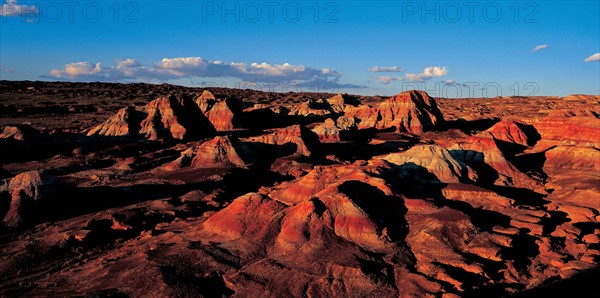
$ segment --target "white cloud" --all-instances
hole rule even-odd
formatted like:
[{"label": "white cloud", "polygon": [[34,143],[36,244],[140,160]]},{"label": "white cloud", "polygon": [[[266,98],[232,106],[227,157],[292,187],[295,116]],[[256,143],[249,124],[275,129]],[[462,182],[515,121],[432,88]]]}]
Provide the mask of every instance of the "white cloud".
[{"label": "white cloud", "polygon": [[63,78],[76,80],[125,81],[139,80],[150,81],[166,81],[174,79],[203,77],[208,78],[233,78],[248,82],[305,82],[309,81],[330,82],[337,82],[341,76],[339,72],[326,68],[314,68],[302,65],[296,65],[287,63],[281,64],[232,62],[228,63],[218,60],[212,61],[197,57],[180,57],[176,58],[165,58],[153,65],[143,65],[134,59],[118,60],[115,66],[105,67],[99,63],[81,62],[67,64],[63,69],[55,69],[50,72],[50,76],[54,78]]},{"label": "white cloud", "polygon": [[55,70],[57,69],[51,71],[51,75],[57,77],[76,77],[91,76],[100,74],[104,71],[100,63],[93,64],[88,62],[76,62],[65,65],[64,70]]},{"label": "white cloud", "polygon": [[600,53],[595,53],[584,60],[585,62],[600,61]]},{"label": "white cloud", "polygon": [[403,68],[396,66],[376,66],[369,68],[369,71],[372,72],[402,72],[403,70]]},{"label": "white cloud", "polygon": [[409,73],[405,76],[410,80],[414,82],[423,82],[429,80],[433,77],[440,77],[445,75],[449,72],[448,71],[447,67],[443,66],[445,67],[433,66],[435,67],[429,67],[425,68],[423,72],[420,74],[413,74]]},{"label": "white cloud", "polygon": [[397,81],[403,81],[404,79],[400,77],[382,76],[378,76],[377,79],[380,83],[386,85],[392,82]]},{"label": "white cloud", "polygon": [[35,14],[39,13],[39,11],[37,7],[33,5],[19,5],[16,0],[7,0],[7,2],[6,3],[1,5],[0,8],[0,16],[19,16],[23,14]]},{"label": "white cloud", "polygon": [[532,49],[532,52],[537,52],[545,49],[549,47],[547,44],[542,44],[537,46]]}]

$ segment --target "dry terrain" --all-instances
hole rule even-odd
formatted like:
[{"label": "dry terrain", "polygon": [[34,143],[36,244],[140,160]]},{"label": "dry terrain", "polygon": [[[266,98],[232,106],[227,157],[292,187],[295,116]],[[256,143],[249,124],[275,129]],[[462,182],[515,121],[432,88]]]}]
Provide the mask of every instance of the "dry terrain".
[{"label": "dry terrain", "polygon": [[513,97],[470,99],[436,99],[421,91],[407,91],[394,96],[369,97],[344,94],[276,93],[217,88],[190,88],[167,85],[0,81],[0,296],[155,297],[334,297],[472,297],[594,295],[599,290],[600,228],[600,95],[573,95],[565,97]]}]

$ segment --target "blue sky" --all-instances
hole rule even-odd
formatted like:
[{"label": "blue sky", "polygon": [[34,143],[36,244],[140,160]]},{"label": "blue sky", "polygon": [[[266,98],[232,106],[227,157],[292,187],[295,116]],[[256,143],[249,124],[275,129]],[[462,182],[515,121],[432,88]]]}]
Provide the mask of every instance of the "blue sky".
[{"label": "blue sky", "polygon": [[390,95],[409,89],[424,89],[434,96],[460,97],[508,95],[565,95],[575,93],[600,94],[600,1],[469,1],[192,1],[4,1],[0,13],[0,78],[7,80],[67,80],[71,81],[164,82],[192,86],[209,86],[244,87],[269,91],[324,91]]}]

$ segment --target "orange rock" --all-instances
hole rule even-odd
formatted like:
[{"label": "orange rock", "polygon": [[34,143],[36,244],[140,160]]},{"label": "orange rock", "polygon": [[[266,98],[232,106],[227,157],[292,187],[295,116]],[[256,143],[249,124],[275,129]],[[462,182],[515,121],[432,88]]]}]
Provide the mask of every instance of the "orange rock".
[{"label": "orange rock", "polygon": [[165,170],[172,171],[188,167],[195,168],[223,168],[236,167],[245,168],[256,159],[253,153],[244,143],[233,137],[225,136],[218,136],[211,140],[205,141],[198,145],[194,145],[183,152],[179,158],[165,166]]},{"label": "orange rock", "polygon": [[216,99],[214,95],[209,91],[208,90],[204,90],[202,94],[196,99],[196,103],[199,107],[203,113],[205,113],[212,108],[212,106],[216,103]]},{"label": "orange rock", "polygon": [[277,129],[270,134],[248,138],[247,141],[252,142],[256,142],[275,145],[285,145],[289,144],[294,146],[295,154],[298,154],[308,156],[312,155],[312,148],[319,143],[317,135],[302,125],[294,125],[285,128]]},{"label": "orange rock", "polygon": [[425,131],[444,124],[444,118],[441,112],[437,106],[436,101],[425,92],[413,90],[401,93],[390,98],[377,106],[378,118],[375,127],[381,129],[395,127],[398,132],[407,132],[417,134],[421,134]]},{"label": "orange rock", "polygon": [[14,126],[6,126],[0,127],[0,140],[4,139],[5,140],[28,141],[34,141],[38,140],[43,136],[40,132],[33,128],[27,125],[16,125]]},{"label": "orange rock", "polygon": [[141,122],[141,126],[140,133],[151,140],[156,140],[165,136],[180,140],[187,139],[191,139],[214,134],[215,129],[192,100],[181,95],[172,95],[167,97],[161,97],[147,104],[145,108],[147,115],[146,119]]},{"label": "orange rock", "polygon": [[0,210],[1,214],[5,214],[2,221],[5,226],[12,227],[18,227],[23,225],[32,219],[30,213],[35,207],[36,202],[43,199],[47,186],[53,183],[54,179],[39,171],[34,171],[30,172],[26,172],[16,175],[14,178],[0,181],[0,198],[6,194],[10,199],[8,210]]},{"label": "orange rock", "polygon": [[600,129],[600,117],[598,112],[586,110],[554,110],[548,116],[533,124],[540,134],[543,141],[554,141],[550,143],[561,143],[569,145],[591,145],[600,149],[600,135],[598,132]]},{"label": "orange rock", "polygon": [[91,129],[87,135],[116,136],[135,135],[139,134],[151,140],[156,140],[164,138],[171,138],[181,140],[198,138],[213,135],[215,131],[214,127],[202,113],[196,104],[184,94],[173,95],[160,97],[150,102],[140,111],[133,107],[129,107],[122,109],[115,115],[103,123]]},{"label": "orange rock", "polygon": [[529,146],[532,142],[521,127],[525,124],[509,121],[502,120],[487,130],[495,139],[511,143],[513,143],[525,146]]},{"label": "orange rock", "polygon": [[119,136],[136,135],[140,129],[139,125],[146,116],[143,112],[137,111],[133,105],[120,110],[113,116],[103,123],[91,129],[87,134],[89,136],[95,135],[108,136]]},{"label": "orange rock", "polygon": [[454,158],[448,150],[439,146],[433,145],[423,145],[419,146],[415,146],[405,152],[393,153],[381,158],[384,160],[396,165],[408,175],[412,175],[416,172],[424,171],[434,175],[433,181],[438,180],[438,182],[449,182],[458,183],[459,181],[476,180],[477,176],[469,167],[462,162]]},{"label": "orange rock", "polygon": [[318,135],[320,142],[324,143],[339,142],[340,140],[340,133],[341,129],[337,127],[335,121],[329,118],[328,117],[323,124],[319,125],[311,130]]}]

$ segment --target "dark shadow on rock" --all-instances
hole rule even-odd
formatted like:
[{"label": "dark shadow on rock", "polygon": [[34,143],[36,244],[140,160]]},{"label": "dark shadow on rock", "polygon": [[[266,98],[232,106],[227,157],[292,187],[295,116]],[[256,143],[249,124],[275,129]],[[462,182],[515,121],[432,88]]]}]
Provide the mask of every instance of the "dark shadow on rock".
[{"label": "dark shadow on rock", "polygon": [[509,297],[520,298],[533,297],[556,298],[571,297],[596,298],[600,292],[600,267],[595,267],[595,268],[578,273],[571,277],[563,280],[549,280],[544,285],[512,295]]},{"label": "dark shadow on rock", "polygon": [[497,118],[489,119],[465,120],[461,118],[457,120],[452,120],[446,121],[445,125],[446,129],[458,129],[467,134],[471,134],[477,132],[483,131],[488,129],[501,120]]},{"label": "dark shadow on rock", "polygon": [[408,225],[404,217],[407,211],[402,199],[387,196],[379,189],[371,185],[358,181],[347,181],[339,186],[339,191],[345,194],[364,211],[370,216],[373,221],[377,224],[380,231],[386,227],[387,233],[391,240],[395,242],[403,242],[408,232]]}]

